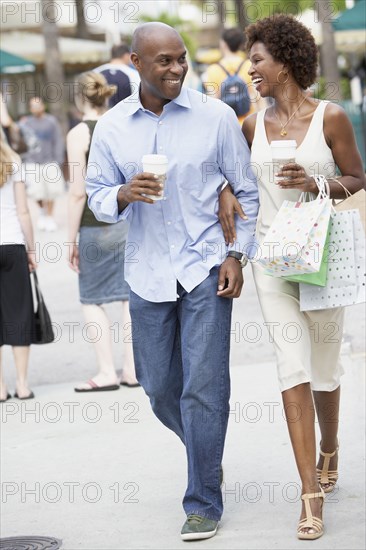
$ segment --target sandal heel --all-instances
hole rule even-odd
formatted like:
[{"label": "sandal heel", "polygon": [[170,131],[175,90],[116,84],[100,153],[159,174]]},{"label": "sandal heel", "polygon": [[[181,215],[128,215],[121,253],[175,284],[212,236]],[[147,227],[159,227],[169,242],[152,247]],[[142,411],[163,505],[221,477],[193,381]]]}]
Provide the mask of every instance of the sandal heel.
[{"label": "sandal heel", "polygon": [[331,453],[325,453],[320,448],[320,455],[324,457],[322,469],[317,469],[317,476],[318,482],[324,493],[328,493],[332,492],[337,482],[338,478],[338,469],[334,470],[329,470],[330,459],[334,457],[337,452],[339,448],[339,444],[336,449]]},{"label": "sandal heel", "polygon": [[[297,532],[298,539],[303,540],[314,540],[321,537],[324,533],[323,521],[319,518],[313,516],[310,505],[309,500],[317,498],[322,498],[324,503],[324,493],[322,489],[317,493],[307,493],[302,495],[301,498],[305,503],[305,507],[306,517],[299,521]],[[315,532],[312,533],[302,531],[305,529],[311,529]]]}]

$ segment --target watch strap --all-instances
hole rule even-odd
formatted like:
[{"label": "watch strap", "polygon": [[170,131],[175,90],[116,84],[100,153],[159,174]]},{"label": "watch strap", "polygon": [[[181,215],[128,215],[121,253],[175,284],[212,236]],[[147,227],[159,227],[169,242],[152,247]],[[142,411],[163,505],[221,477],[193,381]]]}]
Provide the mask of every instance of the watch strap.
[{"label": "watch strap", "polygon": [[247,264],[248,263],[248,259],[247,255],[240,252],[234,250],[230,250],[227,255],[227,257],[232,257],[238,260],[242,268],[244,268]]}]

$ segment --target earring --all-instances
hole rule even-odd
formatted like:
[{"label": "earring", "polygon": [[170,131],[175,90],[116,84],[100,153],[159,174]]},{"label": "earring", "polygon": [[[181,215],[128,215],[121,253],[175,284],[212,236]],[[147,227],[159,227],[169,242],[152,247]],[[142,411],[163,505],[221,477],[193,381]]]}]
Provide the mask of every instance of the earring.
[{"label": "earring", "polygon": [[[277,82],[280,84],[286,84],[289,78],[289,73],[285,73],[282,69],[281,72],[280,70],[277,76]],[[279,76],[280,78],[281,73],[283,73],[284,74],[286,78],[285,80],[281,82]]]}]

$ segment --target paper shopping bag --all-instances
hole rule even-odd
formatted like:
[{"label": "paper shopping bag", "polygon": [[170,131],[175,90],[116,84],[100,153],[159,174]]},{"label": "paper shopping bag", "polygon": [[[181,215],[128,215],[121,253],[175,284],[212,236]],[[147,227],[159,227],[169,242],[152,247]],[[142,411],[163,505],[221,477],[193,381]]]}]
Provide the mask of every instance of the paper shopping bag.
[{"label": "paper shopping bag", "polygon": [[357,210],[337,211],[331,219],[331,230],[329,246],[330,252],[328,261],[327,280],[325,288],[300,283],[300,311],[327,309],[366,302],[366,276],[365,269],[366,259],[364,230],[358,208]]},{"label": "paper shopping bag", "polygon": [[365,189],[361,189],[361,190],[352,195],[349,196],[345,199],[339,202],[334,206],[337,211],[350,210],[354,209],[358,209],[360,213],[360,217],[365,231],[366,233],[366,193]]},{"label": "paper shopping bag", "polygon": [[275,277],[316,272],[320,270],[331,210],[331,200],[326,198],[318,198],[309,202],[299,202],[284,201],[265,237],[261,245],[261,256],[257,260],[267,274]]},{"label": "paper shopping bag", "polygon": [[326,285],[328,265],[329,251],[329,243],[331,231],[330,224],[329,224],[321,262],[320,268],[318,272],[287,276],[281,277],[284,279],[293,282],[302,282],[308,284],[320,286],[324,287]]},{"label": "paper shopping bag", "polygon": [[54,333],[50,316],[43,297],[39,284],[37,275],[35,271],[32,272],[37,302],[37,308],[34,314],[35,328],[32,340],[32,343],[37,344],[45,344],[53,342],[55,339]]}]

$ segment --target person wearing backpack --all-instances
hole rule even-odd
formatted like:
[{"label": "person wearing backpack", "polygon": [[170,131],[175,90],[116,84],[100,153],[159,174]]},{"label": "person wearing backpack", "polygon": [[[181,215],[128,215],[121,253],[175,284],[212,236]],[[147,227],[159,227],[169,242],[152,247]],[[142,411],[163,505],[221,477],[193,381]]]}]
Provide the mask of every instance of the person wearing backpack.
[{"label": "person wearing backpack", "polygon": [[135,98],[138,96],[138,91],[140,82],[140,78],[137,71],[132,67],[130,59],[130,48],[127,43],[122,43],[114,45],[111,50],[111,60],[108,62],[93,69],[93,72],[101,73],[105,78],[109,85],[114,85],[117,89],[116,93],[110,97],[108,102],[109,108],[111,108],[124,99],[131,95]]},{"label": "person wearing backpack", "polygon": [[225,29],[221,37],[220,44],[220,48],[222,55],[220,61],[209,66],[205,75],[203,78],[205,91],[207,95],[221,99],[233,108],[241,125],[247,116],[257,111],[263,107],[263,103],[253,87],[248,72],[250,62],[240,53],[240,49],[244,41],[244,33],[238,28]]}]

